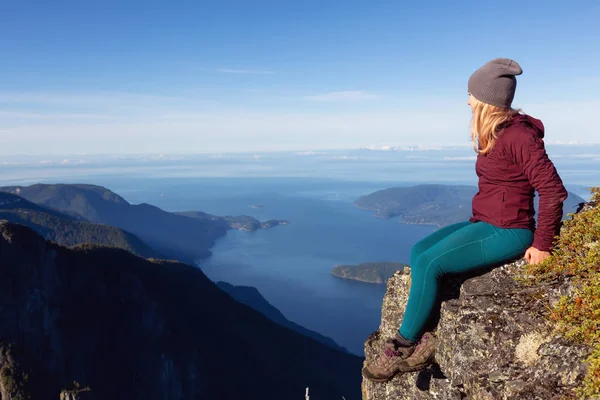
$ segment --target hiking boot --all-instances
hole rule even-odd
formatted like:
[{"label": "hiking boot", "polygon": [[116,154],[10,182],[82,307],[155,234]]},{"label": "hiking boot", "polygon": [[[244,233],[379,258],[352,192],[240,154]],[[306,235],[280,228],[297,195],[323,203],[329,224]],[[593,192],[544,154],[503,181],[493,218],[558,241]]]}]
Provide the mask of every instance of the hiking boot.
[{"label": "hiking boot", "polygon": [[374,362],[362,369],[362,375],[369,380],[377,382],[386,382],[393,378],[396,373],[400,371],[399,367],[402,361],[408,358],[413,352],[416,346],[405,347],[399,345],[398,341],[394,338],[386,341],[384,345],[381,353]]},{"label": "hiking boot", "polygon": [[413,353],[408,357],[400,362],[398,367],[401,372],[412,372],[421,370],[425,368],[433,362],[435,354],[435,348],[436,340],[433,334],[427,331],[422,337],[416,346]]}]

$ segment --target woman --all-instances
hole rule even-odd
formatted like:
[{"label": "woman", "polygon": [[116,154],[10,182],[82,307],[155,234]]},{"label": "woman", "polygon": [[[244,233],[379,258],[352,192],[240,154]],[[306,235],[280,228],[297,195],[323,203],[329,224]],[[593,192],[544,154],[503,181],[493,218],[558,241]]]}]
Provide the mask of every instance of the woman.
[{"label": "woman", "polygon": [[[395,338],[388,340],[375,362],[363,369],[363,377],[375,381],[387,381],[399,372],[415,371],[424,368],[431,359],[434,345],[430,334],[423,335],[427,321],[434,311],[438,289],[446,274],[464,273],[503,263],[523,255],[529,263],[536,264],[550,256],[554,238],[558,235],[562,217],[562,205],[568,194],[553,164],[548,157],[543,144],[544,128],[540,121],[511,108],[516,88],[516,76],[522,73],[521,67],[513,60],[500,58],[488,62],[472,74],[468,82],[469,104],[473,112],[471,121],[472,139],[477,153],[476,172],[479,179],[479,190],[472,201],[473,215],[470,220],[443,228],[420,241],[412,248],[410,258],[412,284],[402,324]],[[534,219],[534,191],[540,193],[537,230]]]}]

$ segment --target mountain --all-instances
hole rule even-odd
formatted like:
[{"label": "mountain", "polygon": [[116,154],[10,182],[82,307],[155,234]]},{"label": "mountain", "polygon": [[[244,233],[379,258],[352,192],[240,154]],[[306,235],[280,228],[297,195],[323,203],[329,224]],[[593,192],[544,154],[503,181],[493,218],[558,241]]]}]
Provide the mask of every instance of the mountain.
[{"label": "mountain", "polygon": [[357,199],[354,204],[361,209],[376,211],[376,216],[384,218],[400,216],[403,223],[431,224],[442,226],[467,219],[471,214],[470,202],[477,189],[471,186],[461,185],[432,185],[392,188],[375,192]]},{"label": "mountain", "polygon": [[[357,199],[353,204],[362,209],[376,211],[376,216],[384,218],[399,217],[403,223],[412,224],[426,224],[435,225],[440,227],[466,220],[472,215],[471,201],[478,189],[474,186],[462,185],[450,185],[429,184],[407,187],[391,188],[375,192]],[[575,212],[579,204],[584,202],[583,198],[569,192],[569,196],[564,205],[564,218],[568,218],[566,214]],[[535,202],[536,209],[539,200],[536,195]]]},{"label": "mountain", "polygon": [[0,219],[22,224],[29,227],[46,239],[65,246],[71,246],[88,243],[120,248],[146,258],[165,258],[161,254],[152,249],[134,235],[121,229],[110,226],[91,223],[32,203],[14,194],[0,192]]},{"label": "mountain", "polygon": [[17,210],[22,209],[31,212],[40,212],[55,216],[62,218],[67,218],[73,220],[81,220],[81,218],[77,219],[77,218],[68,216],[50,208],[38,205],[29,201],[25,199],[20,196],[6,192],[0,191],[0,209],[8,211],[11,210]]},{"label": "mountain", "polygon": [[305,328],[289,320],[276,308],[267,301],[256,288],[245,286],[235,286],[225,282],[216,282],[219,288],[227,293],[237,301],[254,309],[262,314],[272,321],[289,329],[303,335],[311,338],[321,343],[337,350],[347,352],[347,349],[337,344],[332,339]]},{"label": "mountain", "polygon": [[16,194],[30,201],[91,222],[115,226],[137,235],[144,242],[167,257],[189,262],[209,256],[216,239],[225,235],[228,228],[227,222],[220,219],[198,219],[170,213],[148,204],[132,205],[118,195],[103,187],[91,185],[67,184],[48,185],[44,184],[38,184],[27,187],[15,186],[0,188],[0,191]]},{"label": "mountain", "polygon": [[567,184],[569,185],[565,185],[568,191],[573,193],[581,197],[586,201],[589,201],[591,198],[590,190],[590,186],[586,185],[574,184]]},{"label": "mountain", "polygon": [[371,262],[355,265],[337,265],[332,269],[331,274],[336,277],[370,283],[385,284],[393,276],[395,272],[403,270],[407,265],[395,262]]},{"label": "mountain", "polygon": [[197,268],[176,262],[143,259],[121,249],[84,245],[69,249],[47,241],[25,226],[4,222],[0,226],[0,389],[3,399],[56,399],[61,394],[80,392],[81,398],[114,399],[300,399],[308,386],[312,400],[355,399],[360,398],[361,358],[333,349],[272,322],[256,311],[238,302],[218,288]]},{"label": "mountain", "polygon": [[[563,220],[569,218],[567,214],[575,213],[581,204],[585,203],[586,200],[576,194],[572,192],[568,192],[568,197],[563,204]],[[534,206],[537,211],[539,203],[539,196],[536,196],[534,200]],[[537,214],[535,215],[536,219],[537,219]]]}]

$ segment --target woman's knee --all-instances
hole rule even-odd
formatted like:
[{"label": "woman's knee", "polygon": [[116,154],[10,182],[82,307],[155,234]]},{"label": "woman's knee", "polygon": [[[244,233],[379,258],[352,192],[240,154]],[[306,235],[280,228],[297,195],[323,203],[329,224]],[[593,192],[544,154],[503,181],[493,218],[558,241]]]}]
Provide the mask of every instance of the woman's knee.
[{"label": "woman's knee", "polygon": [[411,265],[411,270],[415,272],[413,274],[423,275],[427,275],[431,277],[440,277],[443,273],[442,269],[438,262],[439,258],[438,255],[433,253],[429,251],[426,251],[420,254],[419,254]]},{"label": "woman's knee", "polygon": [[413,245],[410,251],[410,266],[412,267],[417,265],[419,261],[418,261],[420,257],[433,246],[427,241],[431,238],[429,236],[419,241],[414,245]]},{"label": "woman's knee", "polygon": [[416,268],[418,260],[421,255],[424,251],[425,249],[417,243],[411,248],[410,255],[410,264],[411,268]]}]

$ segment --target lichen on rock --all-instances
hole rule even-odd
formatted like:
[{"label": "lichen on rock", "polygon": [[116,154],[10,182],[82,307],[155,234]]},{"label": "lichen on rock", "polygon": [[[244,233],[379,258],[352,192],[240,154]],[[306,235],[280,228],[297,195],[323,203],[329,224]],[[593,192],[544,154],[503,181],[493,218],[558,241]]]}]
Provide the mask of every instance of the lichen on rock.
[{"label": "lichen on rock", "polygon": [[[513,400],[570,398],[583,381],[587,370],[586,359],[592,351],[589,346],[575,343],[557,334],[548,318],[551,310],[560,297],[573,292],[572,284],[568,279],[548,283],[526,284],[515,278],[523,273],[524,260],[517,260],[475,276],[457,276],[444,281],[440,315],[436,331],[436,364],[421,372],[397,375],[389,383],[375,383],[365,379],[362,386],[363,400],[476,399],[496,399]],[[379,330],[370,335],[365,344],[365,363],[372,362],[385,339],[394,335],[402,321],[410,287],[410,268],[396,273],[388,282],[382,309],[382,318]]]}]

